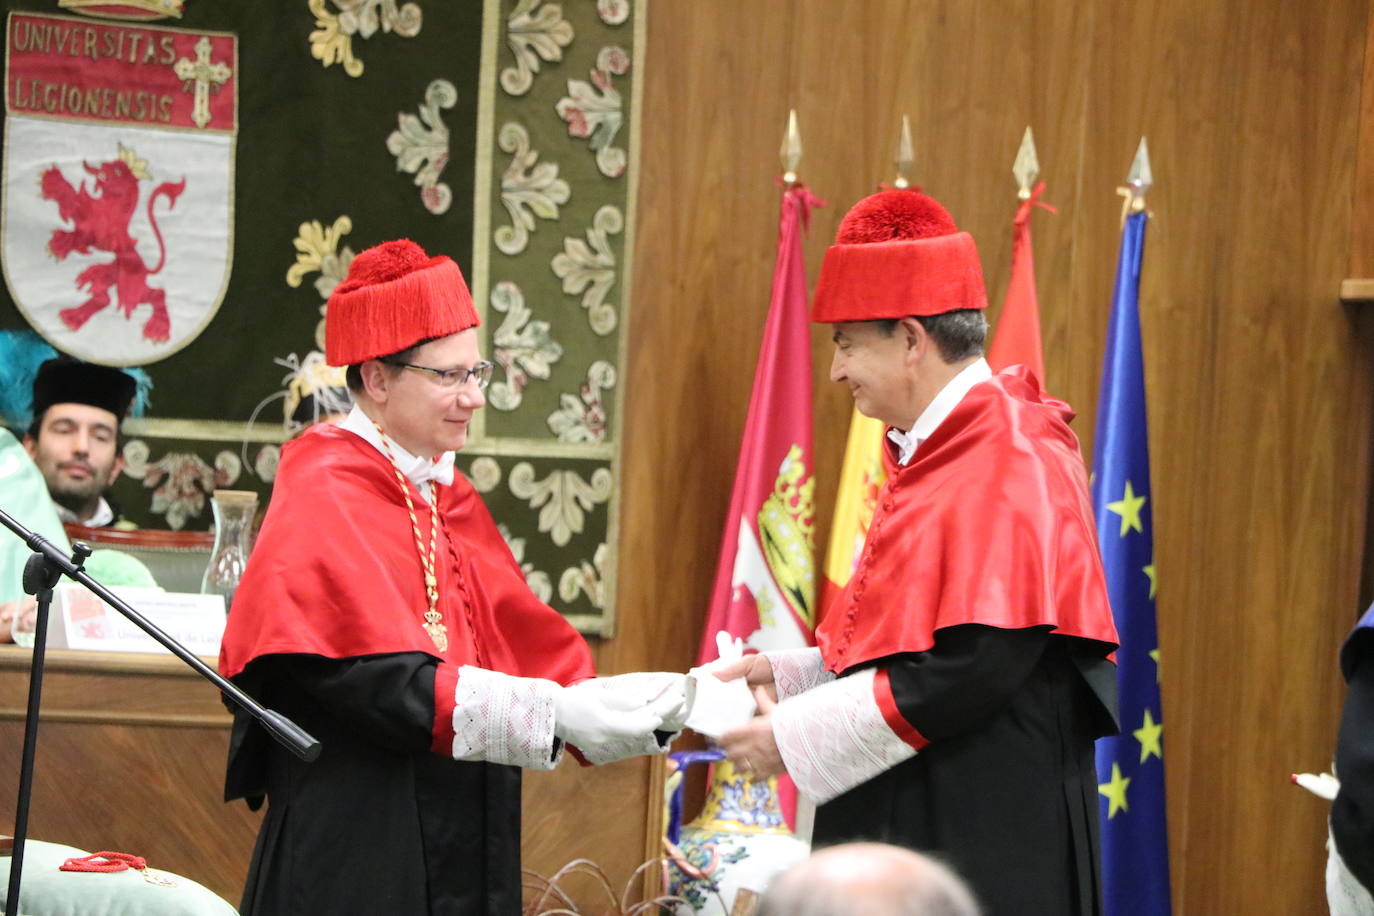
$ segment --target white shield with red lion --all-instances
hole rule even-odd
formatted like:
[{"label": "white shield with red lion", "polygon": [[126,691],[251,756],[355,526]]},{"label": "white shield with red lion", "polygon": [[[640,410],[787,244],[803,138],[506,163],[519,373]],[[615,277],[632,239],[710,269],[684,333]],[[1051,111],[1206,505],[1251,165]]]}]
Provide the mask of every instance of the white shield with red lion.
[{"label": "white shield with red lion", "polygon": [[193,341],[212,319],[224,295],[232,264],[233,178],[237,117],[236,42],[231,35],[15,12],[8,16],[3,221],[0,226],[4,276],[14,302],[33,327],[58,349],[92,361],[113,365],[139,365],[165,358]]}]

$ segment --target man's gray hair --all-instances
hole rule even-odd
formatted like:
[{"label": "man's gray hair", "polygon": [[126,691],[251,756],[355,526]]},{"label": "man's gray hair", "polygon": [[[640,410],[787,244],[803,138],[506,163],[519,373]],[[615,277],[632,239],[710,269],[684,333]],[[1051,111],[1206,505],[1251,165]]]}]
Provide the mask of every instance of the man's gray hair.
[{"label": "man's gray hair", "polygon": [[[913,316],[934,340],[943,362],[952,364],[966,359],[983,355],[988,325],[983,309],[961,309],[930,316]],[[879,319],[876,323],[884,337],[891,337],[900,319]]]},{"label": "man's gray hair", "polygon": [[847,916],[854,913],[869,916],[979,916],[980,910],[970,890],[952,870],[933,859],[913,851],[878,843],[851,843],[824,849],[778,876],[764,894],[758,916]]}]

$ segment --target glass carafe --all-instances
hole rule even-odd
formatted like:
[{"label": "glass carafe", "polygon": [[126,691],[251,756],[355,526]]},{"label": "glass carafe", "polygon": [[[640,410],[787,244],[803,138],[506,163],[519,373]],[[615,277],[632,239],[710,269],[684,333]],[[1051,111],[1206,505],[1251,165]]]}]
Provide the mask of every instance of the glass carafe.
[{"label": "glass carafe", "polygon": [[226,613],[231,606],[233,595],[242,576],[251,548],[252,527],[259,497],[254,491],[214,490],[211,499],[215,524],[215,539],[212,553],[203,578],[201,592],[207,594],[219,594],[224,597]]}]

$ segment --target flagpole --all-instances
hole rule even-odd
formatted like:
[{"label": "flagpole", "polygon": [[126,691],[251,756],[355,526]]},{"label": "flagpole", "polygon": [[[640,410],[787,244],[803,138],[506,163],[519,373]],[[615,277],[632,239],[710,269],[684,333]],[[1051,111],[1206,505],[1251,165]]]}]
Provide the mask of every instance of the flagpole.
[{"label": "flagpole", "polygon": [[988,362],[996,372],[1014,365],[1025,365],[1043,387],[1045,382],[1042,341],[1031,243],[1030,220],[1035,205],[1055,213],[1053,208],[1038,199],[1044,188],[1044,182],[1037,183],[1040,167],[1031,127],[1027,125],[1011,171],[1017,182],[1019,204],[1013,222],[1012,258],[1006,295],[988,351]]},{"label": "flagpole", "polygon": [[795,109],[790,109],[787,127],[780,150],[780,158],[782,163],[783,173],[782,179],[785,189],[790,189],[797,184],[798,180],[797,170],[802,156],[802,146]]},{"label": "flagpole", "polygon": [[1106,916],[1166,916],[1171,912],[1157,625],[1155,609],[1156,577],[1153,541],[1153,492],[1150,478],[1146,404],[1139,313],[1139,286],[1148,216],[1144,199],[1153,182],[1146,143],[1142,138],[1125,186],[1118,191],[1127,197],[1098,408],[1092,491],[1105,576],[1120,643],[1116,658],[1121,734],[1098,741],[1096,750],[1102,833],[1102,874]]},{"label": "flagpole", "polygon": [[1029,200],[1040,169],[1031,126],[1027,125],[1011,171],[1018,182],[1018,198],[1023,201]]},{"label": "flagpole", "polygon": [[902,118],[902,127],[898,142],[897,152],[895,160],[897,175],[893,183],[894,187],[898,189],[907,189],[910,185],[909,176],[914,167],[914,153],[908,116],[904,114]]}]

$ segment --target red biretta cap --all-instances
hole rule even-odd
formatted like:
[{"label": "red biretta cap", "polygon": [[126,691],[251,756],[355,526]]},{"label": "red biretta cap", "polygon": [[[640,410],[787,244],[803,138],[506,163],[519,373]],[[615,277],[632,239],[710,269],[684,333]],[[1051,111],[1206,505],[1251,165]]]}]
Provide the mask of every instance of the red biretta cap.
[{"label": "red biretta cap", "polygon": [[834,244],[826,251],[814,299],[811,320],[819,324],[936,315],[955,310],[987,308],[987,300],[977,248],[969,233],[960,232],[943,205],[917,190],[892,190],[870,195],[853,206],[841,221]]},{"label": "red biretta cap", "polygon": [[332,366],[346,366],[397,353],[421,341],[453,334],[481,324],[459,266],[446,256],[429,257],[418,244],[405,239],[386,242],[358,253],[350,263],[348,275],[329,297],[326,315],[326,362]]}]

